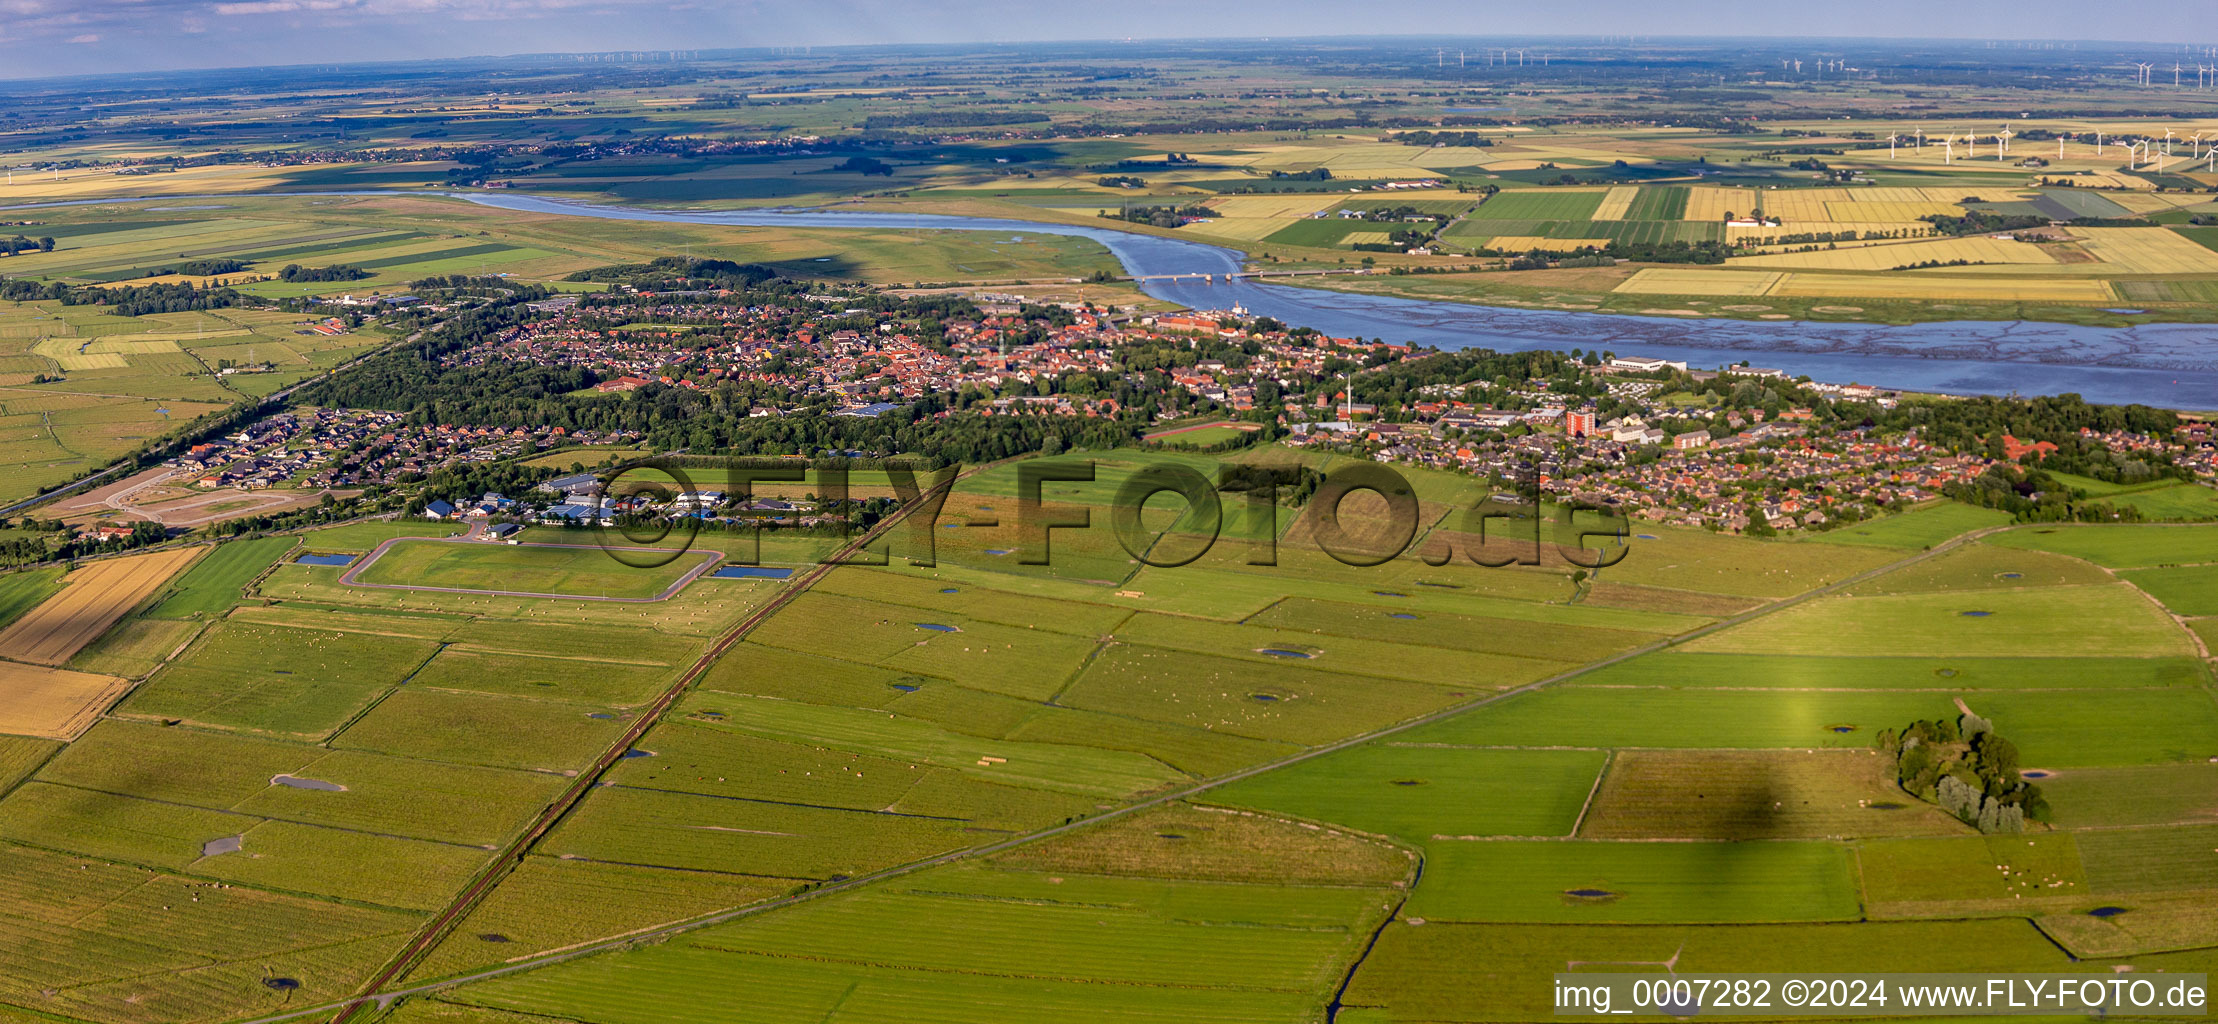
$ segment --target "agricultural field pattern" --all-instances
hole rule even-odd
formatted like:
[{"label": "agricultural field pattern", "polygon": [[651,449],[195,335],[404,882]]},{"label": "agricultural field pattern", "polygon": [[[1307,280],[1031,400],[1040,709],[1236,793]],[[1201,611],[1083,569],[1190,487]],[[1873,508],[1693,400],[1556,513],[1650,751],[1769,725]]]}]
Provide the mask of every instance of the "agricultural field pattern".
[{"label": "agricultural field pattern", "polygon": [[[1581,980],[1784,977],[1954,975],[2205,984],[2218,965],[2218,448],[2218,47],[2164,43],[1596,36],[1585,14],[1536,12],[1559,36],[800,46],[370,61],[349,42],[305,65],[0,80],[0,842],[0,1024],[1429,1024],[1724,1015],[1679,999],[1596,1007]],[[225,4],[214,32],[379,32],[321,5]],[[1920,1006],[1766,1007],[1747,1020],[1931,1020]],[[2006,1020],[2192,1020],[2185,1011],[1988,1007]],[[90,30],[70,46],[137,53]]]}]

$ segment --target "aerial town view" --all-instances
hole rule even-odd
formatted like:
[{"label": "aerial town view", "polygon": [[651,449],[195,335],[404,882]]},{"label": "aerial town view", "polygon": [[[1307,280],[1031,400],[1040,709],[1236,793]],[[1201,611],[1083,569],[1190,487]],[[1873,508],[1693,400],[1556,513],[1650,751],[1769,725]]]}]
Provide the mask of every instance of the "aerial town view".
[{"label": "aerial town view", "polygon": [[0,10],[0,1024],[1439,1024],[1593,1018],[1865,1021],[2206,1019],[2218,939],[2218,27],[2194,0],[2012,3],[1420,5],[1353,12],[1304,0],[1086,10],[980,3],[684,6],[621,0],[21,0]]}]

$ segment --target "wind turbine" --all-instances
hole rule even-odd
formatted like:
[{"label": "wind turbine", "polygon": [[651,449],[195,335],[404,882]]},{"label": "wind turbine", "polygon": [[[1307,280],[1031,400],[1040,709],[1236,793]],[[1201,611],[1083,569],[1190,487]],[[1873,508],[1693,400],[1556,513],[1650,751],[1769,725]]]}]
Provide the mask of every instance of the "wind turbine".
[{"label": "wind turbine", "polygon": [[1952,164],[1953,160],[1953,149],[1954,139],[1953,134],[1942,137],[1941,141],[1945,148],[1944,159],[1944,165]]},{"label": "wind turbine", "polygon": [[1914,129],[1915,143],[1915,148],[1921,152],[1923,143],[1925,137],[1921,127]]},{"label": "wind turbine", "polygon": [[1890,145],[1890,160],[1895,159],[1897,143],[1897,135],[1891,132],[1888,138]]},{"label": "wind turbine", "polygon": [[1967,131],[1965,138],[1967,145],[1967,159],[1976,159],[1976,134]]},{"label": "wind turbine", "polygon": [[1996,154],[1998,162],[2006,159],[2008,139],[2012,136],[2006,126],[2002,131],[1995,134],[1996,146]]},{"label": "wind turbine", "polygon": [[2167,129],[2165,134],[2164,145],[2164,153],[2167,158],[2172,155],[2172,142],[2174,135],[2173,130]]}]

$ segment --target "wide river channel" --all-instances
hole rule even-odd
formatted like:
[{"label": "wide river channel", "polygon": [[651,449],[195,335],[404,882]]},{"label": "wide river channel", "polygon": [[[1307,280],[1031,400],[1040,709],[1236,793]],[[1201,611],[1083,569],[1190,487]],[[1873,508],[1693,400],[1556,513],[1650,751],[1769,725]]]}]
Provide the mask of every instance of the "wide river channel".
[{"label": "wide river channel", "polygon": [[740,225],[982,231],[1014,238],[1044,234],[1080,236],[1100,242],[1136,277],[1214,274],[1217,282],[1143,280],[1144,291],[1157,298],[1208,311],[1235,307],[1337,336],[1374,337],[1452,349],[1483,347],[1504,350],[1585,348],[1680,360],[1702,369],[1747,361],[1826,381],[1962,394],[2045,394],[2075,392],[2092,401],[2206,410],[2218,407],[2218,326],[2152,323],[2118,328],[2006,321],[1964,321],[1893,325],[1854,323],[1701,319],[1496,307],[1326,291],[1223,276],[1241,268],[1241,254],[1218,246],[1104,228],[940,215],[833,211],[667,211],[593,205],[514,194],[456,194],[474,203],[520,211],[618,219]]},{"label": "wide river channel", "polygon": [[441,193],[481,205],[523,212],[608,219],[755,226],[979,231],[1015,239],[1046,234],[1086,237],[1105,245],[1136,278],[1212,274],[1217,280],[1146,280],[1141,287],[1156,298],[1203,310],[1243,309],[1338,336],[1373,337],[1450,349],[1483,347],[1506,351],[1579,348],[1681,360],[1698,369],[1748,362],[1826,381],[1958,394],[2079,394],[2091,401],[2203,410],[2218,408],[2218,325],[2149,323],[2119,328],[2011,321],[1954,321],[1905,325],[1684,318],[1498,307],[1336,292],[1224,276],[1240,269],[1241,254],[1218,246],[1087,226],[925,214],[801,210],[669,211],[599,205],[509,193]]}]

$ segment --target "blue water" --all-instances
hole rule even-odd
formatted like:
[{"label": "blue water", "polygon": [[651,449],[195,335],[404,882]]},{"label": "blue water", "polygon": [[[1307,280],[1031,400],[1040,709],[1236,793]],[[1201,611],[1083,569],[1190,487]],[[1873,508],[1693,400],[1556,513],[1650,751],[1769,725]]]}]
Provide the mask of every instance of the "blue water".
[{"label": "blue water", "polygon": [[942,594],[955,594],[960,592],[958,588],[943,588],[938,592]]},{"label": "blue water", "polygon": [[2008,579],[2017,579],[2022,578],[2022,574],[2015,572],[2006,572],[2001,574],[2001,578]]},{"label": "blue water", "polygon": [[1988,617],[1995,613],[1989,611],[1979,610],[1973,611],[1964,611],[1959,614],[1966,617]]},{"label": "blue water", "polygon": [[345,566],[351,564],[356,556],[344,554],[304,554],[295,559],[295,564],[322,566]]},{"label": "blue water", "polygon": [[793,570],[789,568],[778,568],[755,566],[728,565],[718,569],[710,574],[713,578],[743,578],[788,579],[792,574]]},{"label": "blue water", "polygon": [[[1739,321],[1492,307],[1315,290],[1221,276],[1240,269],[1241,254],[1214,245],[1090,226],[922,214],[805,210],[670,211],[595,205],[513,193],[425,192],[510,211],[631,221],[902,230],[963,230],[1086,237],[1104,245],[1136,276],[1216,274],[1219,282],[1151,280],[1141,284],[1149,296],[1199,309],[1244,307],[1252,313],[1342,336],[1380,337],[1453,349],[1483,347],[1506,351],[1579,347],[1682,360],[1700,368],[1748,360],[1826,381],[1962,394],[2047,394],[2075,392],[2094,402],[2139,402],[2177,408],[2206,408],[2218,390],[2218,362],[2207,325],[2147,323],[2115,328],[2009,321],[1961,321],[1900,325],[1859,322]],[[269,192],[271,196],[392,195],[394,191]],[[115,202],[105,199],[16,205],[4,209],[50,208]]]},{"label": "blue water", "polygon": [[1394,619],[1407,620],[1413,620],[1420,617],[1410,613],[1388,613],[1387,617]]},{"label": "blue water", "polygon": [[1150,296],[1204,310],[1243,306],[1252,313],[1342,336],[1380,337],[1453,349],[1484,347],[1502,350],[1593,348],[1687,361],[1698,368],[1748,360],[1837,383],[1855,382],[1946,393],[2025,394],[2079,393],[2090,400],[2204,409],[2218,390],[2218,358],[2207,344],[2210,327],[2190,324],[2143,324],[2113,328],[2046,323],[1961,321],[1902,325],[1848,322],[1742,321],[1491,307],[1335,292],[1221,277],[1240,269],[1241,253],[1207,244],[1086,226],[919,214],[773,210],[665,211],[589,205],[509,193],[456,195],[471,202],[516,211],[634,220],[765,226],[783,225],[911,230],[952,229],[1082,236],[1100,242],[1135,276],[1216,273],[1219,283],[1153,280],[1141,283]]},{"label": "blue water", "polygon": [[920,687],[910,684],[893,683],[889,685],[893,688],[905,692],[916,692]]},{"label": "blue water", "polygon": [[623,752],[622,757],[627,759],[651,757],[655,756],[654,752],[642,749],[634,748]]},{"label": "blue water", "polygon": [[984,553],[990,555],[1001,556],[1011,554],[1011,549],[985,549]]},{"label": "blue water", "polygon": [[1654,540],[1658,539],[1655,535],[1639,534],[1635,538],[1646,540]]},{"label": "blue water", "polygon": [[1309,659],[1313,656],[1304,652],[1278,648],[1264,648],[1259,650],[1260,653],[1276,657],[1300,659]]},{"label": "blue water", "polygon": [[1408,595],[1400,592],[1384,591],[1373,591],[1374,595],[1393,597],[1407,597]]},{"label": "blue water", "polygon": [[2113,906],[2104,906],[2088,911],[2089,916],[2094,916],[2100,918],[2108,918],[2120,915],[2126,912],[2125,908]]},{"label": "blue water", "polygon": [[1251,699],[1263,702],[1275,702],[1280,699],[1276,695],[1260,693],[1250,695]]},{"label": "blue water", "polygon": [[616,716],[610,713],[588,713],[587,717],[591,719],[602,720],[607,720],[614,719]]},{"label": "blue water", "polygon": [[961,631],[956,627],[944,624],[930,623],[915,623],[917,627],[928,630],[938,632],[952,633]]}]

